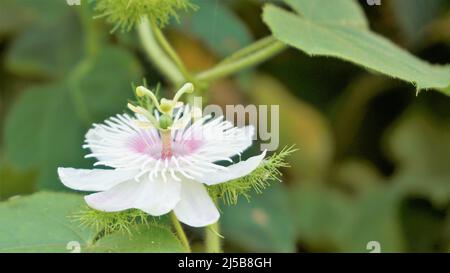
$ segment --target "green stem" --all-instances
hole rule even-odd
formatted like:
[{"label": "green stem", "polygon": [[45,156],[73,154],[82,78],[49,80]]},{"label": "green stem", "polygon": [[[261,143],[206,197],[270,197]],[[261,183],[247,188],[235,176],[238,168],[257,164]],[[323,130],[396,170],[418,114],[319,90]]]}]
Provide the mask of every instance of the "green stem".
[{"label": "green stem", "polygon": [[[221,238],[223,238],[220,234],[220,225],[219,221],[216,222],[208,226],[205,230],[205,244],[206,252],[209,253],[222,253],[223,251],[222,252]],[[218,200],[217,202],[217,197],[212,197],[213,201],[217,207]]]},{"label": "green stem", "polygon": [[167,54],[178,68],[178,69],[187,81],[191,80],[192,77],[186,68],[181,59],[178,55],[174,49],[170,44],[159,27],[157,25],[155,22],[151,22],[151,27],[157,41],[158,41],[160,45]]},{"label": "green stem", "polygon": [[222,65],[234,61],[264,48],[272,43],[277,41],[275,37],[273,36],[267,36],[253,43],[248,46],[241,49],[240,49],[226,58],[217,65]]},{"label": "green stem", "polygon": [[189,253],[191,252],[191,248],[189,242],[185,233],[183,229],[174,212],[171,212],[170,215],[171,220],[176,233],[182,244]]},{"label": "green stem", "polygon": [[205,231],[206,232],[205,245],[207,254],[208,253],[219,253],[223,252],[221,246],[221,238],[219,234],[220,230],[220,229],[219,221],[215,223],[208,226]]},{"label": "green stem", "polygon": [[205,231],[206,233],[205,243],[206,245],[206,252],[209,253],[222,253],[222,244],[221,239],[223,238],[219,235],[220,229],[219,221],[218,221],[213,224],[208,226]]},{"label": "green stem", "polygon": [[70,91],[70,95],[73,101],[77,114],[83,122],[85,126],[90,126],[92,119],[85,102],[85,98],[83,95],[80,85],[81,79],[87,75],[92,68],[93,64],[93,60],[100,52],[101,42],[97,27],[91,17],[87,6],[80,6],[77,10],[80,21],[82,25],[84,37],[84,56],[70,72],[67,80]]},{"label": "green stem", "polygon": [[80,21],[82,25],[84,33],[84,46],[86,54],[86,58],[91,58],[95,56],[99,53],[100,49],[100,45],[101,43],[99,38],[101,36],[98,30],[89,13],[89,7],[85,6],[80,6],[78,9]]},{"label": "green stem", "polygon": [[184,81],[184,76],[180,72],[177,67],[159,46],[152,31],[149,26],[149,22],[147,18],[143,18],[138,26],[138,33],[145,52],[149,58],[163,75],[176,86],[180,84]]},{"label": "green stem", "polygon": [[247,56],[229,63],[222,64],[215,67],[209,70],[202,72],[197,75],[196,79],[200,81],[211,81],[223,77],[227,76],[241,70],[258,64],[278,54],[287,48],[287,45],[281,42],[277,41]]}]

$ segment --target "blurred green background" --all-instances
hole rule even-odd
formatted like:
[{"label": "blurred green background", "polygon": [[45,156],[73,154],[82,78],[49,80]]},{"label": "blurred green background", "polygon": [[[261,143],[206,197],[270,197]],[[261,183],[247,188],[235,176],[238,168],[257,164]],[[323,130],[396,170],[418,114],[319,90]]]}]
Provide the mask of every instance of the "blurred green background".
[{"label": "blurred green background", "polygon": [[[248,202],[244,199],[235,206],[221,208],[226,251],[261,252],[369,252],[366,245],[371,241],[379,241],[382,252],[450,252],[450,98],[438,92],[424,90],[417,97],[413,86],[382,76],[371,74],[358,67],[335,59],[310,57],[291,49],[260,66],[214,83],[205,94],[213,104],[280,104],[280,146],[295,144],[299,150],[290,159],[291,168],[284,170],[284,180]],[[80,7],[68,6],[64,0],[1,0],[0,8],[0,200],[44,190],[51,191],[66,191],[56,177],[57,166],[90,167],[93,162],[82,157],[87,152],[81,149],[84,134],[93,122],[100,122],[112,114],[123,112],[126,101],[133,96],[131,82],[140,83],[144,77],[153,85],[165,81],[144,55],[135,33],[109,33],[112,27],[100,19],[92,20],[93,11],[84,4]],[[210,67],[220,59],[256,39],[270,34],[260,17],[262,1],[243,0],[196,0],[199,10],[170,25],[166,30],[171,41],[190,70],[200,70]],[[433,63],[450,63],[450,0],[383,0],[381,6],[370,6],[360,1],[370,20],[371,28],[418,56]],[[188,230],[194,242],[199,235],[197,230]]]}]

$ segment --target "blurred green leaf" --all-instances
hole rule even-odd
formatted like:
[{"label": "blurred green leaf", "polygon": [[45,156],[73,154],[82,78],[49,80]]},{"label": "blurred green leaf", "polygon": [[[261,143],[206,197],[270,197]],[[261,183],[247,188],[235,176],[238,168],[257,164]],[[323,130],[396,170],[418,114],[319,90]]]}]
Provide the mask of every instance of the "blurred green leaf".
[{"label": "blurred green leaf", "polygon": [[342,250],[346,252],[369,252],[366,245],[371,241],[376,241],[380,243],[382,252],[401,252],[405,251],[404,240],[400,224],[400,206],[401,196],[395,192],[384,188],[380,188],[363,195],[356,200],[354,204],[354,209],[353,216],[347,224],[346,232],[342,240]]},{"label": "blurred green leaf", "polygon": [[446,208],[450,203],[450,170],[446,161],[450,156],[450,151],[447,144],[448,137],[444,137],[440,134],[448,135],[448,125],[443,125],[439,126],[433,125],[433,121],[424,115],[419,115],[419,113],[409,112],[393,130],[390,135],[390,147],[392,155],[398,162],[399,167],[391,182],[395,191],[402,196],[419,198],[423,198],[431,202],[436,208]]},{"label": "blurred green leaf", "polygon": [[423,198],[429,201],[437,208],[446,208],[450,203],[450,175],[441,175],[430,172],[423,174],[409,173],[396,176],[392,182],[395,183],[395,190],[402,196],[419,198]]},{"label": "blurred green leaf", "polygon": [[[372,171],[353,173],[354,179],[361,180],[361,184],[370,183],[371,187],[355,198],[353,202],[354,215],[348,223],[341,247],[344,251],[361,252],[365,251],[365,244],[370,241],[378,241],[381,245],[381,252],[426,251],[436,251],[440,237],[435,234],[429,237],[429,233],[438,230],[443,230],[443,220],[433,216],[437,210],[447,209],[450,203],[450,174],[447,161],[450,155],[450,149],[446,140],[450,140],[448,133],[448,123],[438,123],[426,112],[413,108],[406,112],[386,135],[386,142],[392,158],[397,162],[399,167],[390,179],[382,179],[377,175],[372,175]],[[405,201],[413,198],[427,200],[433,206],[428,208],[426,213],[421,210],[405,205]],[[422,220],[423,228],[418,229],[413,223],[417,221],[419,216]],[[411,234],[421,238],[413,238]]]},{"label": "blurred green leaf", "polygon": [[59,21],[75,11],[75,8],[67,5],[65,1],[43,0],[36,1],[34,0],[2,0],[0,3],[0,38],[5,35],[11,34],[22,29],[23,27],[35,24],[50,26],[55,24],[55,22]]},{"label": "blurred green leaf", "polygon": [[241,20],[238,16],[233,13],[226,4],[219,0],[213,0],[205,1],[197,0],[192,2],[199,6],[199,10],[189,16],[183,18],[183,24],[178,25],[176,26],[184,32],[188,31],[199,38],[212,50],[220,56],[225,56],[249,44],[252,40],[251,35],[245,24]]},{"label": "blurred green leaf", "polygon": [[0,160],[0,201],[16,195],[23,194],[28,194],[32,193],[35,189],[35,176],[33,172],[24,172],[17,169],[12,166],[5,160]]},{"label": "blurred green leaf", "polygon": [[381,243],[382,252],[400,252],[405,251],[399,217],[400,195],[388,188],[381,187],[352,198],[332,188],[318,187],[300,187],[292,193],[293,203],[296,210],[295,218],[297,222],[300,242],[305,244],[310,249],[318,251],[349,252],[369,252],[366,245],[373,240]]},{"label": "blurred green leaf", "polygon": [[132,230],[132,235],[128,234],[118,233],[113,234],[103,237],[92,246],[88,248],[87,252],[130,253],[176,253],[187,252],[185,250],[177,238],[168,228],[149,224],[150,225],[141,225]]},{"label": "blurred green leaf", "polygon": [[[319,111],[312,106],[291,95],[289,90],[274,78],[266,75],[258,75],[252,78],[249,87],[249,95],[255,105],[279,105],[279,134],[275,135],[280,138],[279,147],[295,144],[299,151],[293,154],[289,160],[297,168],[289,169],[289,171],[295,172],[297,179],[315,178],[323,176],[330,165],[334,154],[334,142],[332,132],[327,120]],[[273,137],[270,141],[276,141],[277,137]]]},{"label": "blurred green leaf", "polygon": [[22,32],[18,36],[13,42],[6,56],[5,64],[7,69],[12,72],[17,74],[36,77],[62,77],[82,58],[84,48],[81,28],[75,13],[70,13],[65,17],[60,18],[52,24],[35,23]]},{"label": "blurred green leaf", "polygon": [[6,121],[6,125],[4,133],[6,157],[14,164],[21,169],[28,169],[37,167],[38,177],[37,184],[38,188],[51,188],[55,189],[62,188],[56,180],[56,168],[61,164],[77,164],[83,156],[82,146],[83,127],[77,115],[74,105],[71,101],[70,94],[64,91],[65,86],[54,85],[50,86],[31,88],[23,94],[14,106]]},{"label": "blurred green leaf", "polygon": [[445,241],[444,237],[445,233],[445,213],[442,211],[438,211],[430,205],[431,204],[422,199],[413,199],[404,201],[401,207],[401,216],[403,231],[408,249],[408,252],[441,252],[446,246],[441,244]]},{"label": "blurred green leaf", "polygon": [[70,252],[66,248],[67,244],[72,241],[78,242],[82,249],[92,243],[95,233],[91,230],[80,228],[78,224],[71,221],[68,216],[80,209],[83,203],[83,199],[78,195],[62,193],[52,193],[43,192],[25,197],[18,197],[0,204],[0,217],[2,220],[0,227],[0,252]]},{"label": "blurred green leaf", "polygon": [[[60,19],[75,11],[76,7],[68,5],[66,1],[42,0],[37,1],[33,0],[20,0],[18,1],[14,1],[19,3],[24,9],[28,10],[31,14],[30,16],[43,23],[48,25],[52,25]],[[82,0],[84,2],[86,1]]]},{"label": "blurred green leaf", "polygon": [[[316,186],[300,186],[291,192],[292,204],[295,209],[294,218],[296,222],[298,230],[297,230],[300,242],[305,244],[312,250],[325,250],[339,251],[342,244],[342,240],[346,228],[353,211],[350,200],[336,190],[332,190],[324,187]],[[317,183],[309,183],[312,184],[319,184]]]},{"label": "blurred green leaf", "polygon": [[374,165],[369,162],[365,161],[361,159],[347,159],[339,164],[333,174],[335,179],[340,185],[353,191],[359,193],[370,191],[379,186],[380,182],[385,179],[379,172]]},{"label": "blurred green leaf", "polygon": [[357,136],[360,132],[369,113],[371,108],[370,105],[378,97],[387,91],[392,90],[399,82],[391,81],[384,77],[377,75],[372,75],[364,74],[363,76],[352,79],[351,83],[347,86],[342,94],[337,101],[333,113],[335,113],[332,118],[336,137],[336,145],[338,149],[338,157],[342,157],[342,155],[348,153],[357,140]]},{"label": "blurred green leaf", "polygon": [[[434,251],[440,236],[429,236],[430,232],[443,229],[443,221],[432,216],[437,210],[447,209],[450,203],[450,174],[448,166],[448,161],[450,154],[448,122],[437,123],[426,111],[410,108],[387,133],[385,142],[391,156],[397,163],[398,168],[392,177],[388,179],[378,179],[368,172],[364,175],[354,174],[356,179],[369,183],[371,181],[379,181],[375,184],[371,183],[372,187],[354,200],[355,211],[353,219],[349,222],[347,234],[342,247],[346,251],[364,252],[365,244],[369,241],[380,241],[382,252],[425,251]],[[429,207],[426,212],[405,205],[405,201],[413,198],[427,200],[434,207]],[[419,229],[411,223],[417,222],[419,216],[422,220],[423,228]],[[412,238],[410,234],[415,234],[417,238]]]},{"label": "blurred green leaf", "polygon": [[273,185],[262,194],[253,196],[250,203],[243,199],[240,200],[237,205],[224,207],[221,220],[225,239],[244,249],[259,252],[291,252],[295,251],[295,226],[289,204],[287,189],[281,185]]},{"label": "blurred green leaf", "polygon": [[[435,66],[421,60],[379,35],[366,29],[362,23],[361,12],[354,12],[361,9],[357,6],[356,1],[350,0],[329,1],[323,0],[310,1],[300,0],[285,0],[298,14],[290,12],[270,4],[265,6],[263,18],[277,38],[284,42],[313,56],[330,56],[340,58],[392,77],[404,80],[415,85],[418,90],[427,89],[437,89],[448,95],[450,94],[450,66]],[[339,13],[334,12],[337,9]]]},{"label": "blurred green leaf", "polygon": [[81,25],[77,13],[78,9],[72,6],[67,5],[64,1],[44,0],[37,1],[29,0],[14,1],[8,0],[0,2],[0,35],[10,34],[20,31],[14,38],[5,57],[5,65],[7,69],[15,73],[32,77],[62,77],[82,56],[84,39],[82,35]]},{"label": "blurred green leaf", "polygon": [[390,6],[395,15],[394,17],[402,31],[402,33],[408,42],[412,44],[419,42],[423,39],[425,29],[439,14],[444,0],[396,0],[391,2]]},{"label": "blurred green leaf", "polygon": [[31,16],[30,12],[26,10],[23,6],[20,5],[19,1],[15,0],[3,0],[0,4],[0,41],[5,35],[9,35],[17,31],[23,27],[27,22],[31,20],[30,16]]},{"label": "blurred green leaf", "polygon": [[399,167],[398,172],[407,173],[410,175],[419,174],[435,174],[450,174],[449,161],[450,163],[450,123],[439,122],[425,111],[417,111],[412,107],[389,131],[386,136],[386,142],[387,152],[390,157],[398,163]]},{"label": "blurred green leaf", "polygon": [[116,48],[103,48],[99,56],[94,59],[88,59],[78,65],[65,82],[49,86],[34,88],[25,92],[20,98],[8,117],[5,132],[5,151],[7,158],[19,167],[23,168],[38,167],[39,176],[37,184],[39,188],[52,189],[62,189],[63,185],[57,181],[56,171],[57,166],[67,166],[78,167],[85,166],[89,162],[83,159],[84,150],[82,150],[83,136],[92,122],[99,122],[111,115],[119,113],[124,109],[128,98],[132,96],[130,84],[140,77],[140,68],[132,56]]}]

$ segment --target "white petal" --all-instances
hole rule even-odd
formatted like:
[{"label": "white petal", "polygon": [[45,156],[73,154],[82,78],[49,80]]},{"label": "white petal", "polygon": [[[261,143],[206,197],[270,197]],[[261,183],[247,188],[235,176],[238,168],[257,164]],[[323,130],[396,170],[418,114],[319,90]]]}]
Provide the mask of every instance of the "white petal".
[{"label": "white petal", "polygon": [[95,164],[109,166],[115,168],[128,168],[131,162],[135,165],[140,163],[147,158],[146,153],[148,149],[152,149],[160,146],[159,137],[155,128],[141,128],[137,126],[136,121],[139,120],[138,117],[131,117],[127,115],[116,115],[106,120],[101,124],[95,124],[87,133],[85,137],[85,143],[82,147],[90,149],[92,153],[85,157],[95,157],[100,161]]},{"label": "white petal", "polygon": [[151,215],[155,216],[159,216],[167,213],[174,209],[174,207],[178,204],[180,200],[181,190],[181,183],[175,180],[168,176],[165,181],[161,179],[146,182],[144,187],[142,189],[144,193],[143,197],[137,200],[133,208],[141,209]]},{"label": "white petal", "polygon": [[95,209],[108,212],[120,211],[134,208],[136,209],[140,209],[153,216],[159,216],[170,212],[180,200],[180,194],[181,186],[179,182],[167,179],[166,181],[159,180],[149,181],[150,180],[138,181],[132,180],[122,183],[107,191],[93,194],[86,196],[85,199],[89,206]]},{"label": "white petal", "polygon": [[257,156],[252,157],[246,160],[232,165],[227,167],[227,170],[219,170],[213,173],[209,173],[202,177],[198,178],[198,181],[204,183],[208,185],[213,185],[225,182],[245,176],[249,174],[258,167],[266,155],[266,150],[264,152]]},{"label": "white petal", "polygon": [[134,207],[134,203],[138,197],[139,199],[142,192],[142,187],[143,183],[137,182],[135,180],[131,180],[126,182],[121,183],[110,189],[106,191],[92,194],[85,196],[85,200],[89,206],[97,210],[108,212],[114,212],[129,209]]},{"label": "white petal", "polygon": [[[222,160],[243,152],[252,145],[253,138],[255,130],[253,126],[251,125],[239,128],[235,127],[228,121],[224,121],[216,126],[208,127],[204,128],[205,143],[202,150],[198,152],[204,155],[210,157],[214,160],[215,156],[218,160]],[[229,129],[219,129],[216,127],[223,128],[227,128]],[[229,128],[225,125],[229,123]]]},{"label": "white petal", "polygon": [[64,168],[59,167],[58,170],[58,174],[60,179],[65,186],[75,190],[86,191],[104,191],[109,189],[120,183],[131,179],[137,172],[133,170],[108,170],[98,169],[88,170],[84,169]]},{"label": "white petal", "polygon": [[174,209],[174,213],[180,221],[190,226],[197,227],[203,227],[214,223],[218,221],[220,215],[214,203],[210,197],[204,185],[201,184],[194,181],[186,180],[182,182],[181,200]]},{"label": "white petal", "polygon": [[[206,158],[208,162],[218,161],[227,159],[246,150],[252,143],[255,130],[252,125],[239,128],[233,126],[231,122],[223,120],[223,116],[215,119],[207,121],[206,122],[202,119],[196,122],[182,133],[179,137],[179,141],[184,142],[188,142],[191,140],[198,140],[202,144],[192,153]],[[200,123],[205,122],[204,125]]]}]

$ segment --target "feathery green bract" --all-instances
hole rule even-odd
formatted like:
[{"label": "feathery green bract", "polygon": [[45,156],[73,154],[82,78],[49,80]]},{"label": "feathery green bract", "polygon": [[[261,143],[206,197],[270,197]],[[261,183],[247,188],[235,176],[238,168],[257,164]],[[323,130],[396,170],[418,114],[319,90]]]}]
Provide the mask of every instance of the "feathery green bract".
[{"label": "feathery green bract", "polygon": [[179,19],[178,12],[183,11],[197,10],[198,7],[190,2],[190,0],[95,0],[95,10],[99,14],[94,18],[99,18],[106,17],[106,21],[115,25],[112,32],[120,28],[123,31],[130,31],[133,26],[141,22],[142,17],[147,17],[159,25],[159,27],[163,27],[167,25],[171,17],[175,18],[178,22]]},{"label": "feathery green bract", "polygon": [[227,205],[235,205],[237,202],[240,195],[244,196],[248,201],[250,198],[250,191],[253,190],[259,194],[271,184],[271,182],[276,181],[281,182],[282,173],[278,168],[289,167],[291,166],[286,162],[286,158],[294,152],[298,150],[294,146],[285,147],[278,153],[274,154],[265,160],[250,174],[240,178],[223,183],[208,187],[208,190],[211,196],[221,198]]},{"label": "feathery green bract", "polygon": [[87,207],[82,210],[71,216],[72,220],[79,222],[82,227],[94,228],[97,232],[101,232],[105,235],[107,235],[115,232],[119,232],[131,234],[131,229],[134,225],[141,224],[148,224],[148,214],[142,211],[137,209],[133,209],[119,212],[104,212],[96,210]]}]

